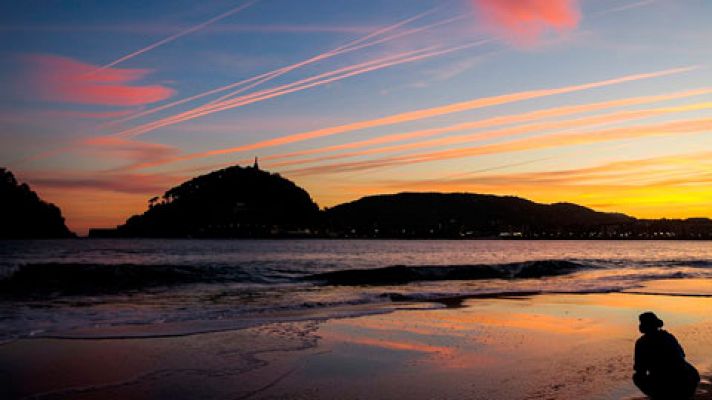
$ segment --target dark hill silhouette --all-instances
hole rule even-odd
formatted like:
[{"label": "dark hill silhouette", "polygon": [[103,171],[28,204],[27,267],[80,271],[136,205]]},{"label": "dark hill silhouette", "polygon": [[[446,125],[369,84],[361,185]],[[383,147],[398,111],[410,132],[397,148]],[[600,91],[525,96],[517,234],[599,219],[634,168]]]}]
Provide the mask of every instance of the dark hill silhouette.
[{"label": "dark hill silhouette", "polygon": [[362,235],[384,237],[448,237],[509,235],[516,236],[550,235],[573,232],[579,234],[584,231],[634,222],[634,218],[622,214],[604,213],[571,203],[541,204],[517,197],[462,193],[398,193],[400,194],[370,196],[326,210],[326,218],[331,228],[337,230],[349,229],[356,236]]},{"label": "dark hill silhouette", "polygon": [[73,237],[74,235],[66,226],[59,208],[53,204],[43,201],[26,183],[20,184],[9,170],[0,167],[0,239],[30,239],[63,238]]},{"label": "dark hill silhouette", "polygon": [[234,166],[197,177],[167,191],[162,197],[149,200],[149,209],[141,215],[131,217],[113,233],[98,231],[89,232],[91,236],[111,235],[135,237],[257,237],[285,235],[289,233],[301,232],[314,225],[320,211],[306,191],[285,178],[253,167],[246,168]]},{"label": "dark hill silhouette", "polygon": [[148,210],[127,220],[125,224],[111,230],[97,229],[89,231],[92,237],[317,237],[344,238],[506,238],[549,239],[712,239],[712,220],[705,218],[681,220],[677,219],[641,220],[622,214],[600,212],[571,203],[540,204],[519,197],[464,193],[406,193],[370,196],[320,211],[307,192],[283,177],[259,169],[256,164],[252,167],[234,166],[197,177],[165,192],[163,196],[150,199]]}]

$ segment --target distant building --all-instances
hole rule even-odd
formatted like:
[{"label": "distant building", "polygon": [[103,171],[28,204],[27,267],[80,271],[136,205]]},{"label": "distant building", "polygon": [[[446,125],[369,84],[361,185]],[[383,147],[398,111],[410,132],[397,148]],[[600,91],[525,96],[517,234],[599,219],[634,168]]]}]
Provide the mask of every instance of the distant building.
[{"label": "distant building", "polygon": [[253,168],[258,170],[259,168],[258,161],[258,157],[255,157],[254,161]]}]

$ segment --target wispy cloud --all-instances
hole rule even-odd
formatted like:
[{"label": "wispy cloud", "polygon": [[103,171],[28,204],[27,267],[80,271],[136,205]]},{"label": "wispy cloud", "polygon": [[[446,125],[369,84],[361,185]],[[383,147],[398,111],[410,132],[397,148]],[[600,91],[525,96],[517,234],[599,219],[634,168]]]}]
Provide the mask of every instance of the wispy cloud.
[{"label": "wispy cloud", "polygon": [[[669,184],[691,182],[687,178],[704,176],[712,182],[712,173],[709,169],[712,164],[712,152],[706,151],[702,152],[612,162],[589,167],[570,169],[502,174],[481,174],[467,178],[438,180],[442,184],[456,187],[469,184],[488,185],[496,185],[500,184],[513,185],[582,186],[601,186],[605,185],[626,186],[637,186],[653,184]],[[402,184],[418,186],[418,180],[414,181],[401,181]],[[398,181],[391,181],[390,184],[398,184]],[[675,175],[679,179],[670,179]],[[679,177],[686,177],[682,181]]]},{"label": "wispy cloud", "polygon": [[361,190],[376,192],[414,190],[465,191],[506,194],[519,194],[540,201],[570,201],[596,208],[619,212],[624,212],[640,217],[659,217],[664,215],[670,218],[682,218],[708,215],[712,178],[712,153],[708,151],[696,152],[610,162],[587,167],[577,168],[488,174],[483,172],[470,177],[402,180],[394,179],[371,182]]},{"label": "wispy cloud", "polygon": [[36,110],[29,110],[25,109],[15,110],[8,109],[0,112],[0,123],[21,124],[29,124],[41,122],[50,123],[56,123],[56,120],[70,120],[87,119],[91,120],[119,118],[137,112],[134,110],[101,111],[81,111],[58,109]]},{"label": "wispy cloud", "polygon": [[[109,137],[122,138],[133,137],[166,126],[192,119],[215,112],[237,107],[337,81],[349,77],[392,66],[424,59],[481,44],[481,41],[438,50],[433,47],[399,53],[357,64],[320,74],[291,83],[233,98],[228,98],[297,68],[338,55],[369,47],[420,32],[464,18],[464,16],[453,17],[423,26],[396,31],[400,28],[433,13],[438,8],[434,8],[372,32],[360,38],[351,41],[334,49],[291,65],[179,100],[132,114],[125,118],[105,124],[104,127],[131,120],[237,87],[238,89],[204,105],[185,112],[122,131]],[[67,149],[60,149],[39,156],[41,157],[58,154]],[[94,75],[104,76],[106,70],[95,71],[90,78],[95,79]],[[113,68],[109,71],[118,71]]]},{"label": "wispy cloud", "polygon": [[31,183],[47,188],[69,190],[86,189],[94,191],[105,191],[136,194],[152,195],[162,193],[173,185],[178,183],[185,179],[185,177],[159,174],[107,174],[97,173],[93,174],[81,173],[75,173],[67,176],[63,176],[58,173],[51,177],[30,177]]},{"label": "wispy cloud", "polygon": [[[373,178],[366,180],[349,180],[346,188],[330,189],[320,194],[320,198],[332,198],[331,204],[370,194],[389,192],[414,191],[471,192],[521,196],[540,202],[553,202],[568,201],[607,211],[622,212],[641,218],[665,216],[669,218],[681,218],[705,216],[709,215],[709,199],[712,194],[712,151],[703,151],[606,162],[578,168],[560,168],[517,171],[517,165],[530,163],[531,160],[500,165],[504,169],[515,169],[511,172],[491,172],[501,168],[485,168],[465,176],[451,175],[435,176],[428,178]],[[351,197],[343,197],[347,187]],[[577,158],[577,152],[568,158]],[[320,182],[328,178],[319,176]],[[587,149],[580,149],[585,154]]]},{"label": "wispy cloud", "polygon": [[592,14],[591,17],[601,17],[610,14],[614,13],[621,12],[637,8],[647,6],[653,4],[657,0],[641,0],[643,1],[638,1],[626,4],[608,9],[597,12]]},{"label": "wispy cloud", "polygon": [[96,154],[109,159],[113,159],[126,160],[132,163],[140,163],[162,158],[174,156],[178,153],[178,149],[169,145],[136,141],[128,139],[113,137],[94,137],[83,140],[79,149],[85,151]]},{"label": "wispy cloud", "polygon": [[23,56],[26,63],[28,95],[35,96],[41,100],[64,103],[74,103],[99,105],[132,106],[143,105],[157,102],[166,99],[174,94],[173,89],[160,85],[128,85],[145,77],[151,71],[144,69],[129,69],[107,68],[97,72],[95,66],[78,61],[71,58],[53,55],[36,54]]},{"label": "wispy cloud", "polygon": [[492,53],[485,55],[478,55],[467,57],[440,67],[436,69],[429,71],[429,73],[435,81],[439,81],[450,80],[468,71],[473,69],[487,60]]}]

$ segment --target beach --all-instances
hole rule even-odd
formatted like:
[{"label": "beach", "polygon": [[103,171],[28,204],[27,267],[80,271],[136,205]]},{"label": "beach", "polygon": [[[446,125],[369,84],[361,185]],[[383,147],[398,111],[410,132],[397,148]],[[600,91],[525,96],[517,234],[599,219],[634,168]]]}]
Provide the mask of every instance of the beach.
[{"label": "beach", "polygon": [[488,399],[639,399],[641,394],[631,382],[634,344],[638,336],[638,314],[654,310],[684,347],[688,358],[708,381],[712,367],[712,248],[702,241],[523,241],[276,240],[256,241],[212,240],[96,240],[0,242],[0,398],[15,399]]},{"label": "beach", "polygon": [[[103,338],[24,338],[0,346],[0,366],[7,398],[96,399],[156,398],[175,399],[393,399],[641,399],[631,380],[634,343],[637,337],[637,314],[652,309],[667,322],[665,327],[679,339],[691,361],[705,377],[697,399],[709,399],[709,374],[712,368],[712,313],[712,298],[704,295],[686,296],[677,294],[600,293],[596,294],[551,294],[460,298],[434,302],[402,302],[396,310],[371,308],[371,313],[347,317],[327,317],[301,312],[281,315],[270,322],[240,329],[194,334],[129,338],[116,333],[113,339],[104,332]],[[659,292],[665,288],[674,293],[693,285],[683,281],[652,281],[649,287]],[[700,290],[712,288],[712,281],[699,280],[692,283]]]}]

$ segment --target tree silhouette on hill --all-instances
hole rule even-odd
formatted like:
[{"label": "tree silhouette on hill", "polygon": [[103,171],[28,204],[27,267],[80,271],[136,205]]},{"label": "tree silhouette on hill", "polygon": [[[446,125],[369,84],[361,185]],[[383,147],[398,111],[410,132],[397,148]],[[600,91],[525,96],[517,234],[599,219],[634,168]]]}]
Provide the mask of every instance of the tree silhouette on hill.
[{"label": "tree silhouette on hill", "polygon": [[160,197],[150,198],[148,206],[148,210],[141,215],[131,217],[118,230],[119,236],[170,237],[244,237],[267,236],[280,232],[305,229],[314,225],[319,215],[319,210],[306,191],[285,178],[253,167],[234,166],[197,177],[168,190]]},{"label": "tree silhouette on hill", "polygon": [[63,218],[60,209],[53,204],[43,201],[26,183],[20,184],[9,170],[0,167],[0,239],[63,238],[75,236],[66,226]]},{"label": "tree silhouette on hill", "polygon": [[585,207],[569,203],[541,204],[517,197],[466,193],[405,193],[369,196],[355,201],[336,206],[326,211],[328,224],[335,229],[350,228],[355,234],[385,237],[451,237],[473,236],[478,237],[517,232],[523,235],[548,232],[582,232],[592,228],[630,223],[635,219],[622,214],[598,212]]},{"label": "tree silhouette on hill", "polygon": [[116,229],[92,230],[90,237],[195,237],[199,238],[244,237],[402,238],[406,239],[427,238],[457,239],[464,238],[560,239],[712,239],[712,220],[704,218],[681,220],[642,220],[618,213],[599,212],[586,207],[570,203],[542,204],[518,197],[468,193],[404,193],[369,196],[321,211],[305,190],[279,175],[260,170],[256,159],[252,167],[233,166],[194,178],[148,200],[148,208],[143,214],[134,216]]}]

